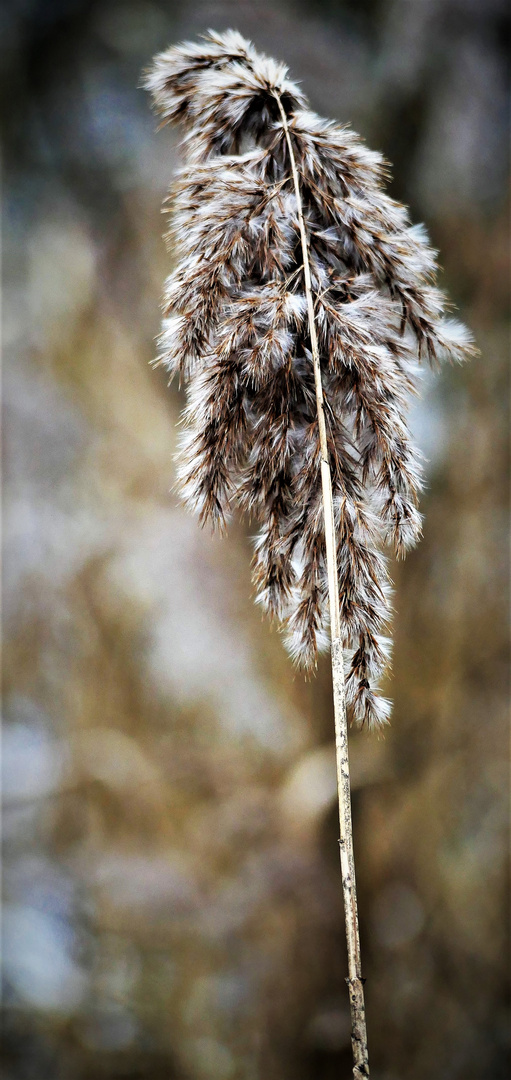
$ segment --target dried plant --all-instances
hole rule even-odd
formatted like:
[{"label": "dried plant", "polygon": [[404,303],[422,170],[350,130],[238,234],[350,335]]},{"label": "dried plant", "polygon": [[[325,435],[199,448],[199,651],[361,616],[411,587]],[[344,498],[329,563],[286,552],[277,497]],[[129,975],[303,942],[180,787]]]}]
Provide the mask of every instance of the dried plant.
[{"label": "dried plant", "polygon": [[159,362],[188,385],[188,397],[178,471],[182,495],[201,520],[223,528],[236,507],[250,514],[261,526],[255,542],[254,579],[262,606],[282,623],[291,655],[308,669],[315,664],[317,653],[331,639],[341,828],[341,862],[345,904],[355,1077],[369,1076],[352,844],[346,706],[352,721],[376,726],[387,721],[391,706],[376,690],[389,656],[390,582],[382,547],[388,543],[400,557],[421,537],[421,518],[416,505],[421,486],[421,459],[410,438],[406,420],[410,397],[416,392],[417,360],[464,359],[473,349],[466,328],[445,316],[447,300],[435,285],[436,259],[422,227],[410,225],[406,209],[381,190],[388,171],[380,155],[367,150],[355,132],[316,116],[283,65],[260,54],[233,30],[173,48],[157,57],[145,82],[164,121],[182,124],[184,161],[170,195],[171,224],[167,239],[180,260],[166,283]]}]

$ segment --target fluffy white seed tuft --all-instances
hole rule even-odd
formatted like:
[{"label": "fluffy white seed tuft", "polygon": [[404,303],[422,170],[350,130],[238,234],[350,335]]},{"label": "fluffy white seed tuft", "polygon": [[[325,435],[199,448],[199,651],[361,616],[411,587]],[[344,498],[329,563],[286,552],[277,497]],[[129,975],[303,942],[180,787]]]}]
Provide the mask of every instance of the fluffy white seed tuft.
[{"label": "fluffy white seed tuft", "polygon": [[290,80],[285,66],[260,54],[234,30],[168,49],[156,58],[145,83],[162,118],[182,125],[184,166],[178,171],[169,202],[170,222],[167,241],[178,262],[165,287],[163,321],[157,361],[186,382],[188,398],[178,452],[178,483],[185,502],[200,518],[222,529],[236,507],[250,514],[260,525],[254,548],[253,574],[258,603],[283,625],[287,649],[295,661],[309,670],[328,643],[328,592],[316,399],[296,200],[277,93],[285,111],[298,166],[310,258],[315,322],[320,348],[335,518],[342,632],[347,657],[346,690],[351,719],[379,727],[388,722],[391,704],[376,691],[390,656],[391,587],[382,546],[389,544],[400,557],[420,539],[422,520],[417,505],[422,483],[421,461],[408,432],[407,413],[421,361],[464,360],[475,351],[468,330],[446,315],[448,300],[436,286],[437,262],[424,228],[410,223],[407,209],[382,191],[388,168],[380,155],[369,151],[355,132],[312,113],[300,88]]}]

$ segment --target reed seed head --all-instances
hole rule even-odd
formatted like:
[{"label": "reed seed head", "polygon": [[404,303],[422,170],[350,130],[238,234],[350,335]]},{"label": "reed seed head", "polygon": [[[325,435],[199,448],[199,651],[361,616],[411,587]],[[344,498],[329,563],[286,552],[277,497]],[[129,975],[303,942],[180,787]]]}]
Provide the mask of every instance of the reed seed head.
[{"label": "reed seed head", "polygon": [[313,114],[300,88],[289,80],[286,67],[260,54],[234,30],[168,49],[156,58],[145,82],[164,121],[181,124],[183,161],[171,191],[168,241],[178,262],[166,282],[158,361],[187,384],[188,399],[178,460],[179,484],[184,500],[204,521],[222,529],[237,508],[259,522],[252,569],[259,603],[283,625],[291,657],[306,668],[314,667],[318,651],[328,646],[328,596],[318,423],[298,213],[279,98],[284,110],[298,170],[314,298],[314,319],[319,341],[336,530],[342,636],[347,659],[346,692],[352,721],[376,725],[387,722],[391,706],[375,689],[388,661],[391,589],[383,547],[390,544],[400,558],[421,536],[421,516],[416,505],[422,484],[420,455],[409,437],[407,413],[421,361],[464,360],[474,351],[467,329],[445,314],[449,303],[436,285],[437,261],[423,227],[410,224],[406,208],[383,192],[387,168],[381,156],[368,150],[354,131]]}]

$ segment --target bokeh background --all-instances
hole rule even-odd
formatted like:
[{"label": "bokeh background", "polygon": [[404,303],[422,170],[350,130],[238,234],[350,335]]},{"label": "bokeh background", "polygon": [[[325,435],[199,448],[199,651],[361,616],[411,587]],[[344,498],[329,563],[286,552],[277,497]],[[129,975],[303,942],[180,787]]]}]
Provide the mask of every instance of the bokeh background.
[{"label": "bokeh background", "polygon": [[0,15],[4,149],[4,567],[3,1074],[7,1080],[323,1080],[351,1075],[328,661],[310,683],[298,675],[250,597],[250,531],[240,522],[226,539],[213,538],[184,513],[170,490],[180,395],[151,367],[162,283],[173,258],[162,245],[160,205],[177,161],[176,135],[157,129],[139,75],[158,49],[208,29],[235,26],[261,49],[287,61],[318,112],[351,123],[394,164],[391,194],[408,203],[440,249],[444,283],[475,334],[482,355],[469,366],[426,377],[412,427],[428,462],[424,541],[394,572],[397,587],[392,725],[384,741],[364,732],[351,735],[354,820],[373,1080],[497,1080],[509,1076],[507,852],[507,601],[508,60],[509,11],[505,0],[218,0],[9,0]]}]

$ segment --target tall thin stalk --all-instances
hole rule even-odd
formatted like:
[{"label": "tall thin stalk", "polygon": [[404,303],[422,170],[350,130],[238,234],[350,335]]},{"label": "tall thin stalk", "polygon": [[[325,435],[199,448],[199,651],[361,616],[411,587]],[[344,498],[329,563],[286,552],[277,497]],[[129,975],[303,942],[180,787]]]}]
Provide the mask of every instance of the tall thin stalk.
[{"label": "tall thin stalk", "polygon": [[369,1076],[368,1051],[358,918],[358,911],[352,825],[347,715],[345,691],[344,665],[339,604],[339,588],[337,566],[337,553],[330,464],[324,410],[324,400],[319,350],[315,320],[308,247],[297,167],[286,115],[279,95],[276,91],[275,96],[278,103],[289,153],[298,213],[303,261],[303,271],[315,381],[317,412],[321,453],[321,471],[328,580],[331,635],[331,646],[338,797],[340,829],[340,857],[348,957],[348,980],[352,1028],[351,1037],[354,1063],[353,1075],[356,1080]]}]

